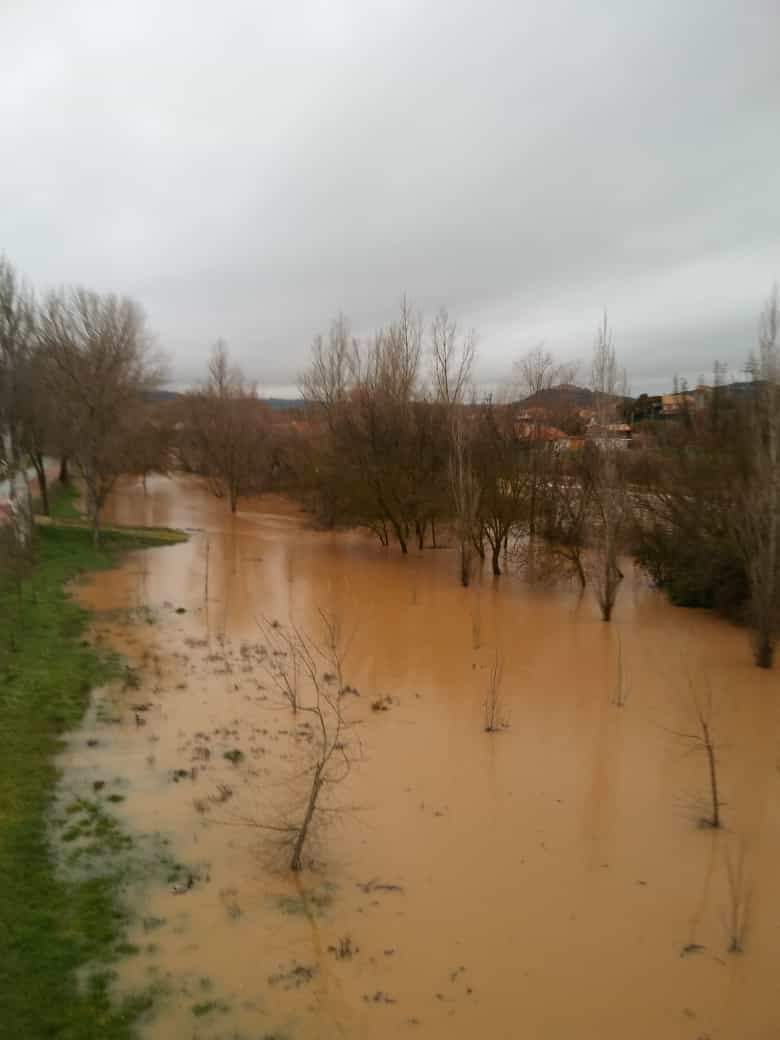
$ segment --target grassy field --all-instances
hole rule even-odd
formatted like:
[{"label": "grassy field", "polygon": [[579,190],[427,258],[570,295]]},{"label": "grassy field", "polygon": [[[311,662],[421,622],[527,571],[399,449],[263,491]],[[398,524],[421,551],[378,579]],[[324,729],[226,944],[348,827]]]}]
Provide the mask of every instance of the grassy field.
[{"label": "grassy field", "polygon": [[79,508],[80,493],[74,485],[63,485],[58,482],[49,488],[49,495],[50,513],[52,520],[78,520],[82,517]]},{"label": "grassy field", "polygon": [[[116,673],[120,663],[97,653],[83,638],[88,616],[68,595],[65,583],[80,574],[112,566],[122,550],[170,543],[183,537],[170,532],[106,531],[101,548],[95,551],[85,528],[56,521],[38,530],[36,561],[20,592],[9,582],[0,589],[0,948],[0,1036],[22,1040],[53,1037],[80,1040],[131,1037],[133,1022],[151,999],[147,993],[116,1006],[109,997],[110,963],[122,954],[125,917],[119,899],[119,880],[115,871],[68,881],[57,865],[49,827],[57,781],[55,762],[62,734],[80,724],[92,688]],[[116,828],[102,811],[92,814],[96,839],[116,843]],[[71,492],[56,495],[56,516],[73,521],[78,515]]]}]

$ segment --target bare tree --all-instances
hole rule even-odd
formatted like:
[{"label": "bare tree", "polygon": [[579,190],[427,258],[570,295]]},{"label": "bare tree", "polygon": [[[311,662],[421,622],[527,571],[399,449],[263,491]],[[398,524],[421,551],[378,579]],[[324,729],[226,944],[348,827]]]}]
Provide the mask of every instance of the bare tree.
[{"label": "bare tree", "polygon": [[326,525],[353,524],[369,528],[385,546],[394,539],[405,554],[413,537],[422,550],[429,530],[435,546],[437,519],[451,516],[448,484],[449,413],[466,394],[473,355],[474,336],[459,337],[453,323],[441,314],[436,322],[433,382],[440,388],[431,395],[422,380],[423,323],[419,313],[405,297],[396,320],[362,343],[351,336],[348,320],[341,314],[332,324],[328,335],[315,338],[310,366],[299,382],[308,406],[306,427],[289,445],[291,468],[304,501]]},{"label": "bare tree", "polygon": [[452,425],[452,450],[450,458],[450,484],[455,516],[455,532],[459,548],[460,572],[461,584],[465,587],[470,585],[475,534],[479,509],[479,485],[471,462],[470,451],[463,423],[457,416]]},{"label": "bare tree", "polygon": [[591,382],[596,395],[599,436],[592,446],[593,502],[593,558],[592,577],[603,620],[610,621],[622,575],[619,565],[619,559],[627,518],[627,491],[619,455],[618,440],[611,428],[614,421],[616,396],[625,379],[618,369],[611,331],[605,311],[594,345]]},{"label": "bare tree", "polygon": [[714,706],[711,686],[707,682],[704,695],[697,693],[693,681],[689,681],[691,715],[696,727],[689,731],[672,731],[674,735],[685,741],[695,750],[700,750],[704,752],[707,760],[709,789],[710,814],[700,819],[701,825],[717,829],[721,827],[719,788],[716,757],[717,747],[714,735]]},{"label": "bare tree", "polygon": [[165,405],[145,403],[138,401],[132,422],[133,435],[128,448],[127,471],[141,477],[144,494],[147,495],[147,478],[151,473],[168,474],[173,464],[174,424]]},{"label": "bare tree", "polygon": [[586,583],[586,549],[590,519],[592,514],[593,479],[590,453],[581,451],[548,453],[548,465],[545,472],[544,493],[541,499],[541,525],[545,543],[545,552],[551,571],[562,569],[575,576],[584,590]]},{"label": "bare tree", "polygon": [[321,335],[317,335],[312,345],[310,366],[299,381],[302,396],[308,403],[323,407],[326,415],[331,422],[336,407],[344,402],[352,382],[355,366],[355,357],[359,348],[357,340],[352,337],[349,319],[341,312],[331,324],[327,344]]},{"label": "bare tree", "polygon": [[501,551],[507,549],[510,536],[527,518],[530,493],[529,471],[523,445],[516,438],[511,408],[493,405],[492,401],[486,403],[472,416],[469,445],[471,466],[474,472],[478,489],[477,529],[478,533],[477,548],[482,558],[482,541],[486,542],[490,549],[492,572],[495,577],[501,576]]},{"label": "bare tree", "polygon": [[622,635],[618,626],[617,628],[617,642],[616,675],[614,703],[619,707],[623,707],[627,702],[630,692],[629,688],[626,683],[623,656],[623,646]]},{"label": "bare tree", "polygon": [[473,331],[462,337],[458,336],[457,322],[450,319],[446,308],[442,306],[431,325],[431,343],[433,378],[435,399],[448,406],[462,404],[466,399],[476,355],[476,336]]},{"label": "bare tree", "polygon": [[524,458],[526,469],[527,498],[528,558],[532,567],[534,556],[534,541],[537,531],[537,519],[548,484],[545,472],[549,445],[545,441],[544,433],[546,424],[550,421],[551,414],[559,410],[550,399],[540,400],[538,396],[563,382],[571,382],[577,373],[577,364],[559,364],[551,353],[541,343],[514,363],[514,388],[516,394],[530,402],[526,421],[531,424],[525,445]]},{"label": "bare tree", "polygon": [[[6,654],[16,654],[20,648],[19,637],[24,629],[26,614],[24,607],[25,582],[36,562],[37,556],[37,540],[33,534],[23,539],[14,524],[0,521],[0,666],[9,670],[9,662],[5,660]],[[36,594],[32,591],[33,600]]]},{"label": "bare tree", "polygon": [[578,362],[559,362],[550,351],[546,350],[542,342],[514,363],[514,384],[518,395],[528,399],[543,391],[550,390],[557,385],[574,383],[579,367]]},{"label": "bare tree", "polygon": [[725,916],[725,922],[728,938],[728,953],[743,953],[748,928],[752,893],[747,880],[745,869],[746,851],[744,842],[741,841],[738,854],[735,858],[728,847],[725,852],[725,863],[728,897],[728,906]]},{"label": "bare tree", "polygon": [[556,381],[557,365],[552,353],[544,348],[544,344],[541,343],[520,358],[514,365],[515,381],[519,393],[527,399],[544,390],[551,389]]},{"label": "bare tree", "polygon": [[296,630],[285,628],[277,622],[261,619],[257,623],[265,641],[262,650],[262,665],[267,676],[276,690],[289,705],[293,713],[297,713],[301,686],[299,636]]},{"label": "bare tree", "polygon": [[286,848],[290,849],[290,870],[297,872],[302,869],[304,852],[318,815],[327,810],[319,803],[324,791],[342,782],[349,775],[354,758],[354,743],[349,740],[350,723],[347,716],[347,703],[354,690],[344,682],[344,664],[347,648],[338,615],[333,612],[320,610],[321,636],[314,638],[294,626],[260,625],[267,636],[269,626],[273,634],[269,645],[285,648],[276,656],[276,663],[268,666],[276,688],[304,720],[300,725],[309,731],[310,739],[305,743],[311,760],[305,769],[307,791],[299,810],[285,814],[282,822],[273,824],[244,819],[242,823],[280,834]]},{"label": "bare tree", "polygon": [[421,315],[404,295],[401,301],[399,317],[377,341],[377,347],[369,360],[375,382],[383,391],[399,401],[409,402],[414,398],[418,384],[422,351],[423,324]]},{"label": "bare tree", "polygon": [[217,497],[227,494],[232,512],[236,512],[239,498],[263,488],[267,466],[267,447],[269,423],[266,408],[258,397],[255,387],[248,384],[239,366],[231,364],[226,344],[220,340],[215,346],[209,364],[207,381],[204,386],[185,395],[183,400],[184,426],[180,438],[182,454],[189,467],[207,478]]},{"label": "bare tree", "polygon": [[51,360],[46,350],[36,341],[30,350],[23,380],[19,390],[19,406],[22,423],[21,436],[25,454],[34,468],[40,492],[42,510],[45,515],[49,515],[49,492],[46,468],[46,453],[57,441],[57,406],[53,405],[48,387],[51,381]]},{"label": "bare tree", "polygon": [[737,490],[729,516],[735,540],[747,574],[750,592],[750,616],[753,630],[756,664],[764,669],[772,667],[780,619],[780,366],[778,337],[780,324],[777,287],[775,287],[762,314],[759,332],[759,355],[751,361],[749,368],[753,380],[754,394],[747,415],[746,449],[742,463],[736,472]]},{"label": "bare tree", "polygon": [[484,728],[486,732],[495,732],[506,727],[507,723],[502,712],[502,704],[501,687],[503,676],[503,665],[497,650],[489,672],[487,689],[483,705]]},{"label": "bare tree", "polygon": [[2,456],[4,476],[9,486],[10,513],[14,535],[22,545],[30,539],[32,527],[31,497],[26,475],[24,443],[24,407],[34,333],[35,319],[34,305],[31,294],[20,282],[15,270],[4,258],[0,257],[0,432],[2,436]]},{"label": "bare tree", "polygon": [[[339,621],[336,615],[320,612],[325,636],[319,645],[299,633],[298,648],[300,666],[309,683],[312,699],[299,707],[300,712],[311,715],[314,721],[314,762],[310,777],[311,782],[303,816],[294,834],[290,866],[293,871],[301,871],[303,853],[323,787],[343,782],[351,770],[351,759],[345,738],[348,724],[345,717],[344,706],[345,689],[341,683],[344,653]],[[320,661],[324,661],[335,670],[336,680],[335,685],[320,670]]]},{"label": "bare tree", "polygon": [[117,478],[126,468],[128,446],[133,434],[131,416],[142,392],[157,385],[162,377],[161,360],[152,354],[151,342],[140,305],[127,298],[99,294],[81,288],[50,294],[41,310],[39,327],[40,341],[51,359],[51,388],[57,395],[69,429],[73,431],[72,456],[85,485],[94,544],[99,544],[101,509]]}]

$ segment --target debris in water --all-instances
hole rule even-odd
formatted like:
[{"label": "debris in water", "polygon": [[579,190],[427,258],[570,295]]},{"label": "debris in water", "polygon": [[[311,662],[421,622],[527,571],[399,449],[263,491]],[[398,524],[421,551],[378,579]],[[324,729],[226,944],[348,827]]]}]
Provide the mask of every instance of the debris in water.
[{"label": "debris in water", "polygon": [[372,1003],[376,1004],[380,1003],[389,1004],[393,1004],[397,1003],[396,999],[391,996],[391,995],[380,990],[375,992],[373,995],[365,994],[363,996],[363,1001],[367,1003]]},{"label": "debris in water", "polygon": [[396,884],[380,882],[377,878],[364,883],[356,882],[357,887],[366,894],[370,894],[377,891],[396,892],[403,892],[402,886]]},{"label": "debris in water", "polygon": [[178,895],[183,894],[191,890],[194,885],[194,879],[191,873],[189,872],[185,881],[175,883],[171,889],[172,893]]},{"label": "debris in water", "polygon": [[328,952],[333,953],[339,959],[350,959],[359,952],[359,947],[352,945],[352,941],[349,935],[338,940],[338,945],[328,945]]},{"label": "debris in water", "polygon": [[268,977],[268,981],[270,985],[276,985],[281,984],[284,990],[297,989],[311,981],[317,973],[318,968],[314,965],[308,965],[300,964],[294,961],[293,965],[290,969]]}]

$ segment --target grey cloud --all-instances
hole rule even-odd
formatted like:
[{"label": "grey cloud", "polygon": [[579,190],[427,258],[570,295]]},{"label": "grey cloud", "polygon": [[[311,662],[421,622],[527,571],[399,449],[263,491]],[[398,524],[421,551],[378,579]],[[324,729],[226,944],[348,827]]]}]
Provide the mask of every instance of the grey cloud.
[{"label": "grey cloud", "polygon": [[602,307],[610,308],[618,349],[636,390],[662,388],[676,371],[692,380],[718,357],[739,368],[754,341],[758,308],[780,270],[780,213],[776,185],[780,143],[775,124],[780,94],[776,49],[780,12],[774,0],[689,0],[685,3],[561,0],[552,3],[342,0],[281,3],[134,2],[11,0],[0,15],[0,64],[8,88],[1,92],[0,246],[38,286],[74,281],[128,292],[142,300],[181,383],[198,377],[212,340],[223,335],[249,373],[269,389],[292,384],[305,361],[311,336],[343,308],[361,335],[389,320],[404,290],[430,315],[441,303],[480,335],[480,377],[486,385],[508,372],[512,358],[541,339],[560,356],[586,358]]}]

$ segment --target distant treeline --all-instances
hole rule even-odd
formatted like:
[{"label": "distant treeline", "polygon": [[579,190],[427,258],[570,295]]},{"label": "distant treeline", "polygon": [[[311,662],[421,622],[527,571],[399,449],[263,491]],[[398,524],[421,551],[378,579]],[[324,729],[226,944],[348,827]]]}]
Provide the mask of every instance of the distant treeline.
[{"label": "distant treeline", "polygon": [[360,526],[403,553],[449,543],[457,548],[459,580],[467,586],[484,561],[497,579],[508,564],[536,576],[569,574],[593,589],[605,622],[612,617],[627,553],[680,605],[714,607],[750,626],[758,665],[771,666],[780,618],[780,392],[778,380],[778,309],[776,292],[765,307],[748,387],[717,386],[703,398],[683,393],[672,420],[661,424],[640,413],[646,402],[630,399],[606,318],[597,330],[587,388],[575,388],[576,366],[559,364],[541,347],[520,358],[504,391],[478,402],[472,380],[477,337],[461,332],[443,309],[428,326],[405,299],[396,321],[367,340],[356,339],[342,315],[314,342],[299,401],[262,401],[221,342],[215,347],[203,385],[182,395],[159,390],[164,371],[152,351],[140,308],[133,301],[77,289],[52,293],[39,304],[5,261],[0,266],[0,401],[6,474],[16,479],[30,459],[38,472],[46,509],[45,455],[59,455],[63,480],[73,464],[84,483],[93,529],[98,538],[101,508],[118,475],[182,469],[202,476],[236,510],[243,496],[274,488],[298,498],[320,526]]}]

